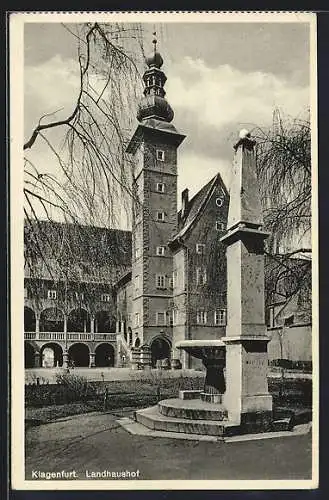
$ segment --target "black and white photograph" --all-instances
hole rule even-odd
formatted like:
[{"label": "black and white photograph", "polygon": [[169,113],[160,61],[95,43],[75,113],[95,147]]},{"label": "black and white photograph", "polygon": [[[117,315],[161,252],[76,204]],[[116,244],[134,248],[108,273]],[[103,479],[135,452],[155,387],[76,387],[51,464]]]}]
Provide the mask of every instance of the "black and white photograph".
[{"label": "black and white photograph", "polygon": [[11,281],[12,483],[14,489],[292,489],[316,488],[318,479],[318,392],[317,243],[316,14],[304,12],[222,13],[16,13],[10,15]]}]

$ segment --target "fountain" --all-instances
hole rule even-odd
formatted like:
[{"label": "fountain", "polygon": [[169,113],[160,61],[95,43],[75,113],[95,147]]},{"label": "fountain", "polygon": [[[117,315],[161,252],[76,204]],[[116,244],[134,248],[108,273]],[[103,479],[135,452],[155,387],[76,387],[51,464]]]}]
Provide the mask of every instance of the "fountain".
[{"label": "fountain", "polygon": [[177,343],[175,347],[184,350],[193,356],[201,359],[206,369],[206,373],[203,391],[179,391],[179,397],[160,401],[157,406],[136,411],[134,420],[154,430],[222,437],[243,433],[279,430],[287,430],[291,427],[289,419],[273,420],[272,397],[268,391],[267,373],[268,367],[267,344],[269,340],[266,334],[264,303],[264,241],[269,234],[262,230],[263,221],[258,187],[254,149],[255,142],[247,130],[241,130],[235,149],[230,196],[227,233],[221,239],[227,247],[227,299],[228,319],[225,338],[211,340],[184,340]]},{"label": "fountain", "polygon": [[199,359],[201,359],[206,369],[206,373],[203,391],[195,391],[200,393],[201,400],[211,403],[222,403],[223,395],[225,392],[225,377],[224,373],[225,367],[225,344],[220,339],[216,340],[187,340],[176,343],[176,348],[182,349],[191,355]]}]

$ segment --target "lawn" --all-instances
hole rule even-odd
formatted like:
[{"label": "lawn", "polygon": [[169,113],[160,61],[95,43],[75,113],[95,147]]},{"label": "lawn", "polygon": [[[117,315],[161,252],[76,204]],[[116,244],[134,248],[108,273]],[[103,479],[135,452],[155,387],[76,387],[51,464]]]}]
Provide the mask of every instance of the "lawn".
[{"label": "lawn", "polygon": [[[154,405],[161,399],[177,397],[179,390],[194,389],[203,389],[204,376],[201,372],[198,376],[186,376],[185,374],[172,376],[172,371],[153,371],[140,374],[138,378],[130,380],[95,382],[88,382],[85,378],[75,374],[62,374],[58,377],[57,384],[29,385],[25,386],[25,426],[38,425],[73,415],[94,412],[113,411],[124,408],[132,410]],[[312,385],[309,379],[286,379],[282,380],[278,379],[269,379],[269,389],[272,395],[276,414],[284,413],[288,409],[295,410],[299,423],[309,419],[312,405]]]}]

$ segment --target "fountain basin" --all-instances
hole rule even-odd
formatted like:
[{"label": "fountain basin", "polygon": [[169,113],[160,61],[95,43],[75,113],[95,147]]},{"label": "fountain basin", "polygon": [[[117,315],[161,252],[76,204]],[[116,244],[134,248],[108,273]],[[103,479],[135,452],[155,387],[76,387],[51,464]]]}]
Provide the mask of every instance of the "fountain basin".
[{"label": "fountain basin", "polygon": [[225,371],[225,358],[226,348],[224,342],[220,339],[216,339],[214,340],[186,340],[176,343],[176,348],[182,349],[192,356],[202,360],[202,362],[206,369],[206,374],[203,391],[200,395],[202,401],[210,403],[216,403],[221,404],[226,387],[224,369]]}]

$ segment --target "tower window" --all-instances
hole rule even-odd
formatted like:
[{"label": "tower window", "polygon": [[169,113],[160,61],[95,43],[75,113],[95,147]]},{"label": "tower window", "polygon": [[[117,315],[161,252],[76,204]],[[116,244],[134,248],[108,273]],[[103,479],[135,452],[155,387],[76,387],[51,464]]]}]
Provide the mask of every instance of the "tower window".
[{"label": "tower window", "polygon": [[47,295],[48,299],[55,300],[57,299],[57,291],[55,290],[48,290],[48,294]]},{"label": "tower window", "polygon": [[164,183],[157,183],[156,188],[157,192],[164,193],[165,189],[165,187]]},{"label": "tower window", "polygon": [[156,315],[156,324],[159,326],[165,326],[166,324],[166,316],[165,312],[157,312]]},{"label": "tower window", "polygon": [[156,249],[156,254],[159,256],[164,256],[165,254],[165,247],[163,246],[158,246]]},{"label": "tower window", "polygon": [[135,325],[136,327],[140,326],[140,315],[137,311],[137,313],[135,313]]},{"label": "tower window", "polygon": [[216,198],[216,204],[219,208],[220,207],[223,205],[223,200],[224,202],[223,198]]},{"label": "tower window", "polygon": [[166,288],[165,287],[165,275],[161,274],[157,274],[156,277],[156,287],[162,289]]},{"label": "tower window", "polygon": [[164,161],[165,157],[165,152],[162,150],[156,150],[156,159],[159,161]]},{"label": "tower window", "polygon": [[136,275],[135,278],[135,290],[138,290],[140,286],[140,281],[139,277],[140,279],[139,275]]},{"label": "tower window", "polygon": [[226,325],[226,310],[224,309],[220,309],[222,310],[215,310],[214,315],[214,323],[215,325],[224,326]]},{"label": "tower window", "polygon": [[196,246],[196,253],[199,254],[204,254],[205,246],[204,244],[197,243]]},{"label": "tower window", "polygon": [[158,211],[157,214],[157,221],[164,221],[165,219],[165,215],[163,211]]},{"label": "tower window", "polygon": [[197,311],[197,324],[206,324],[207,322],[207,312],[205,311],[199,311],[201,310]]},{"label": "tower window", "polygon": [[206,269],[202,268],[197,268],[196,273],[196,280],[198,285],[203,285],[206,283],[207,279],[207,274]]},{"label": "tower window", "polygon": [[225,229],[225,225],[224,223],[220,221],[216,221],[216,230],[219,231],[224,231]]}]

